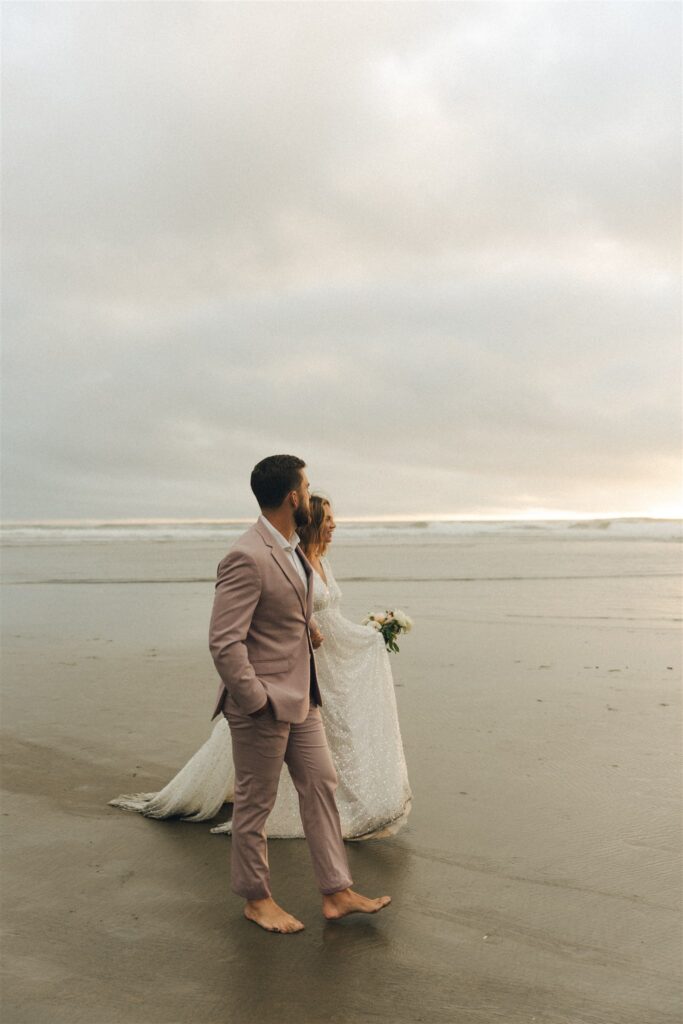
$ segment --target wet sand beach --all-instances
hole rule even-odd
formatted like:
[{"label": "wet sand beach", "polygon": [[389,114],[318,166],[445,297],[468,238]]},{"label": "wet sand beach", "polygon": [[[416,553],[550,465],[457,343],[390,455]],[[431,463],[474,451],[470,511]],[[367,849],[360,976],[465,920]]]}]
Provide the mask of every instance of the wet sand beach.
[{"label": "wet sand beach", "polygon": [[272,840],[269,849],[274,896],[307,926],[298,936],[271,935],[241,919],[241,902],[229,889],[230,837],[210,834],[211,822],[154,821],[107,805],[120,792],[159,790],[207,737],[217,680],[206,643],[215,568],[230,538],[81,540],[77,543],[32,537],[4,548],[2,821],[3,825],[4,1024],[277,1024],[284,1022],[479,1024],[673,1024],[680,1020],[680,559],[674,541],[649,537],[618,538],[528,531],[412,541],[401,534],[380,543],[348,533],[330,552],[350,619],[387,606],[402,607],[416,623],[392,664],[414,805],[408,825],[393,839],[346,846],[356,889],[369,895],[392,894],[392,905],[378,915],[325,923],[304,841]]}]

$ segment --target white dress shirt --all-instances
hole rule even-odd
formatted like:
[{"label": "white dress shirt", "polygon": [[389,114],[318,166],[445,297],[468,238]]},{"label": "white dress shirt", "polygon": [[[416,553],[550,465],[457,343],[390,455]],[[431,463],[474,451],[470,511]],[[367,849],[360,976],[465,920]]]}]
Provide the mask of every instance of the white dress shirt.
[{"label": "white dress shirt", "polygon": [[259,519],[267,528],[281,547],[287,554],[295,569],[304,584],[305,593],[308,594],[308,580],[302,562],[294,550],[300,541],[299,535],[295,531],[288,541],[263,515],[259,515]]}]

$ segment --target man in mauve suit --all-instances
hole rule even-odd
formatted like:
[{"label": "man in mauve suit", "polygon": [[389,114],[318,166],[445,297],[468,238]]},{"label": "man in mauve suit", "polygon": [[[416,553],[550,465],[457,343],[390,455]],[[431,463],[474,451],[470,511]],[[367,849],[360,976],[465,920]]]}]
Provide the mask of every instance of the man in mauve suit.
[{"label": "man in mauve suit", "polygon": [[276,799],[282,765],[285,760],[299,796],[301,816],[326,919],[334,920],[354,912],[375,913],[390,902],[388,895],[372,900],[353,891],[335,798],[337,776],[329,751],[319,708],[322,702],[316,676],[313,649],[324,642],[312,618],[313,596],[312,568],[300,549],[296,529],[309,523],[309,484],[302,459],[287,455],[275,455],[258,462],[251,475],[251,486],[263,514],[237,541],[219,564],[209,640],[210,649],[221,680],[212,719],[222,712],[230,725],[235,771],[235,787],[232,826],[231,882],[233,891],[245,898],[244,915],[268,931],[292,934],[305,926],[276,903],[271,894],[265,825]]}]

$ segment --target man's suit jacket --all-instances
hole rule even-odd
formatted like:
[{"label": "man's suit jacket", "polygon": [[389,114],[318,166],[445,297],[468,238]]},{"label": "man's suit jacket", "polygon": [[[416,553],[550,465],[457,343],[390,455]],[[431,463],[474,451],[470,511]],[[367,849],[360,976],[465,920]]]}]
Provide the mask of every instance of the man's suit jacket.
[{"label": "man's suit jacket", "polygon": [[228,692],[244,713],[249,714],[259,709],[269,697],[276,720],[301,723],[308,716],[310,700],[322,704],[316,676],[310,631],[313,603],[313,568],[298,547],[296,552],[300,558],[308,581],[308,594],[288,556],[261,522],[257,522],[239,538],[218,566],[215,597],[209,632],[209,647],[221,679],[212,718],[222,713]]}]

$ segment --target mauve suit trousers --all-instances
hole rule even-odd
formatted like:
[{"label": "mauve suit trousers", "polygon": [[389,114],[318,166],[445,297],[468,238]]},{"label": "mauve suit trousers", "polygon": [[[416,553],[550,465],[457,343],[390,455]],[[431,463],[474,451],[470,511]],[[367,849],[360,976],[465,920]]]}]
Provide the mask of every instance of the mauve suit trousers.
[{"label": "mauve suit trousers", "polygon": [[235,785],[232,826],[231,883],[233,892],[249,900],[271,897],[270,878],[265,824],[275,802],[283,761],[286,763],[299,797],[300,813],[320,893],[330,894],[352,886],[335,797],[337,775],[330,753],[319,707],[311,700],[308,714],[303,722],[286,722],[275,719],[271,706],[261,715],[253,717],[243,712],[232,697],[228,696],[223,711],[230,727],[235,771]]}]

